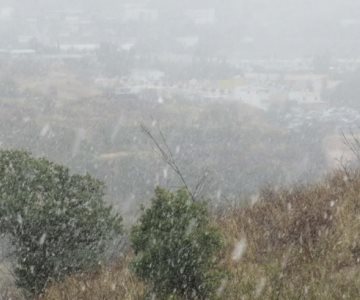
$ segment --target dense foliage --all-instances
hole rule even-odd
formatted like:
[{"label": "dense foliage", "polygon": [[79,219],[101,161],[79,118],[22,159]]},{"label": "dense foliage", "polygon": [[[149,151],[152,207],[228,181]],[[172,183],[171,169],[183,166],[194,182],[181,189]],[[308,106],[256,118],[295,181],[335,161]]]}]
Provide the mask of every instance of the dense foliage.
[{"label": "dense foliage", "polygon": [[28,153],[19,151],[0,151],[0,231],[10,239],[17,262],[15,269],[17,285],[31,294],[40,294],[49,282],[63,279],[66,275],[94,267],[99,261],[104,248],[113,235],[121,232],[121,218],[111,212],[111,207],[106,206],[103,200],[104,192],[104,184],[90,176],[71,175],[68,169],[44,159],[32,158]]},{"label": "dense foliage", "polygon": [[[360,224],[359,213],[360,171],[342,170],[316,183],[283,188],[275,187],[266,189],[256,198],[248,199],[248,203],[237,206],[226,206],[211,217],[221,231],[225,245],[221,255],[227,275],[216,292],[218,299],[236,300],[241,299],[318,299],[323,300],[358,299],[360,294]],[[104,299],[125,300],[144,299],[146,286],[129,271],[128,264],[134,257],[130,253],[125,260],[121,260],[114,267],[86,277],[72,276],[65,281],[55,285],[48,289],[43,299],[50,300],[79,299],[93,300]]]},{"label": "dense foliage", "polygon": [[174,193],[158,188],[155,192],[155,196],[152,200],[151,207],[145,210],[137,225],[134,226],[131,235],[132,243],[136,256],[133,266],[136,274],[151,286],[153,293],[161,299],[176,297],[187,299],[204,299],[212,295],[219,282],[222,274],[217,266],[218,253],[222,245],[221,238],[217,230],[210,223],[208,212],[204,203],[195,203],[186,191],[180,190]]}]

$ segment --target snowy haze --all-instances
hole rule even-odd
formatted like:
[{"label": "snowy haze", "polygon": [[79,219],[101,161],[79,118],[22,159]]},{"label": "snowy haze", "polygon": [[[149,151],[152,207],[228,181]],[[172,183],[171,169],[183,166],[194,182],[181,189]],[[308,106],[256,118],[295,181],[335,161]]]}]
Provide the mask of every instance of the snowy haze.
[{"label": "snowy haze", "polygon": [[338,159],[351,159],[351,154],[343,144],[342,132],[357,131],[360,120],[359,90],[360,82],[360,2],[356,0],[226,0],[199,0],[99,1],[91,0],[57,1],[53,0],[21,1],[0,1],[0,143],[3,148],[20,148],[69,166],[75,172],[88,172],[104,181],[108,186],[107,198],[126,213],[136,212],[139,202],[147,202],[156,185],[172,188],[182,185],[178,177],[154,151],[152,141],[141,131],[140,124],[144,125],[171,150],[189,186],[194,188],[203,181],[202,195],[221,203],[227,199],[238,199],[247,194],[255,195],[265,184],[284,185],[299,181],[314,180],[338,165]]},{"label": "snowy haze", "polygon": [[[211,29],[205,28],[200,30],[204,38],[210,38],[209,47],[214,47],[213,51],[224,55],[228,53],[235,54],[270,56],[295,56],[302,55],[331,54],[347,55],[354,54],[358,51],[359,27],[358,15],[360,10],[360,3],[355,0],[335,0],[325,1],[295,0],[291,1],[281,0],[270,1],[262,0],[237,0],[219,1],[215,0],[199,1],[150,0],[146,1],[112,1],[108,0],[100,1],[91,0],[83,1],[58,1],[54,0],[32,1],[14,1],[0,1],[2,9],[0,16],[4,17],[10,13],[21,22],[23,15],[49,17],[56,11],[78,12],[82,11],[90,17],[99,14],[108,17],[120,18],[123,13],[126,5],[138,6],[143,9],[156,10],[158,14],[157,26],[152,23],[152,34],[165,41],[170,37],[179,34],[192,34],[191,30],[187,32],[181,26],[186,25],[182,11],[191,9],[202,10],[209,10],[214,9],[214,23]],[[148,26],[140,27],[138,33],[148,33]]]}]

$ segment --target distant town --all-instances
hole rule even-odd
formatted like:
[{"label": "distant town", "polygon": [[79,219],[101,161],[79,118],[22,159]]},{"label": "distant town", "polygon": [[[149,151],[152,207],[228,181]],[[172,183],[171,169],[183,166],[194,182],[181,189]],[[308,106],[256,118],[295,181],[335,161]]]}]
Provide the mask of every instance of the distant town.
[{"label": "distant town", "polygon": [[[106,11],[66,9],[55,9],[26,11],[11,7],[0,7],[0,63],[2,67],[0,79],[0,96],[7,97],[15,94],[25,73],[28,78],[39,74],[70,86],[71,78],[80,79],[81,84],[87,83],[87,91],[76,90],[72,95],[85,94],[94,98],[101,90],[101,97],[113,101],[137,101],[161,104],[181,100],[204,104],[209,103],[239,103],[264,115],[279,127],[290,132],[312,132],[316,128],[320,144],[324,143],[332,164],[344,154],[340,134],[360,122],[360,114],[357,99],[343,92],[343,87],[352,83],[360,66],[360,57],[356,54],[360,44],[355,34],[360,27],[360,20],[353,17],[340,16],[332,33],[339,37],[334,44],[334,37],[325,36],[320,40],[309,35],[306,41],[301,33],[297,35],[283,25],[280,18],[276,27],[282,39],[273,41],[266,34],[265,25],[256,21],[264,18],[260,10],[246,14],[246,1],[241,1],[238,19],[224,22],[228,16],[232,6],[226,7],[227,11],[206,4],[177,6],[151,5],[147,2],[124,3]],[[38,95],[32,91],[33,86],[22,87],[21,97],[39,99]],[[46,97],[56,97],[59,91],[55,84],[47,90]],[[332,43],[331,52],[322,50]],[[45,123],[43,130],[47,135],[49,125]],[[318,43],[322,43],[321,51]]]}]

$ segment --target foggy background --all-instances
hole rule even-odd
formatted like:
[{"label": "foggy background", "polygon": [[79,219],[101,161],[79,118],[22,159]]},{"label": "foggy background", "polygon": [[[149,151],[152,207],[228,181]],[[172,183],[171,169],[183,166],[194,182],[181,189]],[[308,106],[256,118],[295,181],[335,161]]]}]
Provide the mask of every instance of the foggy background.
[{"label": "foggy background", "polygon": [[188,182],[193,186],[205,175],[204,196],[220,203],[254,193],[267,184],[284,185],[294,182],[317,179],[350,156],[342,141],[341,133],[352,129],[356,135],[360,117],[358,95],[360,84],[359,69],[360,59],[360,2],[355,0],[278,0],[176,1],[172,0],[132,1],[49,1],[6,1],[0,0],[0,143],[3,148],[21,148],[67,165],[77,172],[88,172],[105,181],[108,187],[108,198],[127,215],[136,211],[139,204],[148,200],[155,186],[177,187],[181,184],[171,170],[155,153],[151,142],[139,128],[144,123],[159,139],[162,132]]}]

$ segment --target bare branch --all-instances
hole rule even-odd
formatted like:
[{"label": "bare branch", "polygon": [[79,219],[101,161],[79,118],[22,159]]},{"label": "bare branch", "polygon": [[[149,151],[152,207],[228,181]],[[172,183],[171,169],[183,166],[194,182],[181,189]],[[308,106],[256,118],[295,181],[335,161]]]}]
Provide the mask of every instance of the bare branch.
[{"label": "bare branch", "polygon": [[203,187],[205,182],[207,178],[207,175],[205,175],[200,179],[195,188],[194,193],[186,181],[182,171],[178,165],[176,161],[172,151],[167,141],[165,136],[160,128],[158,127],[160,138],[160,143],[158,140],[153,134],[150,129],[143,124],[140,125],[143,132],[152,142],[154,146],[156,151],[160,156],[163,161],[172,169],[181,181],[181,182],[191,197],[194,202],[196,201],[196,197],[199,192],[201,187]]},{"label": "bare branch", "polygon": [[194,189],[194,194],[195,198],[201,197],[200,196],[204,189],[206,185],[209,181],[209,174],[208,170],[206,170],[202,173],[204,174],[197,180],[197,183]]}]

